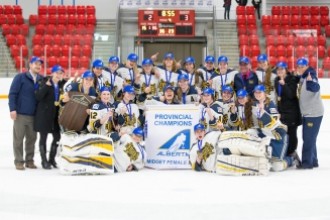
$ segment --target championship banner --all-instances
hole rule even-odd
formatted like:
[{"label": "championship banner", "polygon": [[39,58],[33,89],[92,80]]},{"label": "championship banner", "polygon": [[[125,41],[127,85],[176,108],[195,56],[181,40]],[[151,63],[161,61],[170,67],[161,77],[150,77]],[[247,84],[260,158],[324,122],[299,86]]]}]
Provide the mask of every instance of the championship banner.
[{"label": "championship banner", "polygon": [[145,137],[145,147],[148,157],[146,167],[157,169],[190,169],[191,167],[189,163],[189,154],[190,148],[195,139],[194,135],[193,126],[199,122],[199,110],[198,106],[192,105],[148,105],[146,108]]},{"label": "championship banner", "polygon": [[167,8],[175,8],[190,7],[188,8],[196,7],[196,11],[200,8],[208,9],[211,8],[211,10],[214,4],[214,0],[120,0],[119,4],[121,9],[122,8],[134,8],[149,7],[166,9]]}]

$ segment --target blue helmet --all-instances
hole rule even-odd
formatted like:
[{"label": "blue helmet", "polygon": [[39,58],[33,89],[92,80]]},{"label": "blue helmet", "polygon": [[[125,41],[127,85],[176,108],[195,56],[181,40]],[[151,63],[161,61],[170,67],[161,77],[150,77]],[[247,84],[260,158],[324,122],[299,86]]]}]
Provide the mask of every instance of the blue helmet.
[{"label": "blue helmet", "polygon": [[261,92],[265,92],[265,86],[261,84],[257,85],[254,87],[254,88],[253,92],[260,91]]},{"label": "blue helmet", "polygon": [[153,65],[153,61],[151,59],[147,58],[142,61],[142,66],[149,65]]},{"label": "blue helmet", "polygon": [[65,72],[63,68],[59,65],[56,65],[52,67],[51,72],[52,73],[60,71],[63,73]]},{"label": "blue helmet", "polygon": [[228,61],[228,57],[224,56],[219,56],[218,61],[219,64],[221,62],[228,63],[229,59]]},{"label": "blue helmet", "polygon": [[206,88],[202,91],[202,95],[209,95],[214,96],[215,93],[213,89],[211,88]]},{"label": "blue helmet", "polygon": [[221,92],[228,92],[233,93],[233,91],[232,87],[228,85],[224,85],[223,87],[222,85],[222,89]]},{"label": "blue helmet", "polygon": [[110,87],[105,86],[101,87],[100,91],[101,93],[106,91],[107,92],[111,92],[111,87]]},{"label": "blue helmet", "polygon": [[266,54],[261,54],[257,57],[257,61],[260,62],[264,62],[268,61],[268,58]]},{"label": "blue helmet", "polygon": [[188,81],[189,79],[189,78],[188,74],[183,73],[178,76],[178,81],[183,80],[184,80]]},{"label": "blue helmet", "polygon": [[195,59],[192,57],[190,56],[186,58],[184,62],[186,64],[187,63],[191,63],[195,64]]},{"label": "blue helmet", "polygon": [[297,61],[297,65],[300,66],[308,66],[308,60],[306,58],[302,57],[303,58],[299,58]]},{"label": "blue helmet", "polygon": [[127,60],[134,62],[137,62],[138,58],[138,56],[134,53],[130,53],[127,58]]},{"label": "blue helmet", "polygon": [[250,59],[248,57],[242,56],[241,58],[240,56],[239,63],[242,64],[240,63],[250,64]]},{"label": "blue helmet", "polygon": [[289,67],[288,66],[286,62],[278,62],[276,65],[277,68],[281,68],[285,69]]},{"label": "blue helmet", "polygon": [[134,87],[130,85],[126,85],[123,89],[124,94],[125,92],[130,93],[135,93]]},{"label": "blue helmet", "polygon": [[133,134],[139,136],[143,137],[144,136],[144,132],[142,128],[140,127],[135,128],[132,132]]},{"label": "blue helmet", "polygon": [[94,78],[94,74],[90,71],[88,70],[84,72],[82,76],[82,78]]},{"label": "blue helmet", "polygon": [[108,63],[109,61],[109,63],[114,62],[119,63],[120,60],[119,59],[117,56],[113,56],[109,57]]},{"label": "blue helmet", "polygon": [[174,54],[170,52],[169,52],[164,55],[164,59],[169,59],[173,60],[174,58]]},{"label": "blue helmet", "polygon": [[205,60],[203,61],[208,62],[214,63],[215,62],[215,58],[212,56],[206,56]]},{"label": "blue helmet", "polygon": [[92,67],[95,68],[102,68],[104,65],[102,60],[101,59],[97,59],[93,61]]},{"label": "blue helmet", "polygon": [[245,89],[241,89],[237,92],[236,96],[237,94],[237,97],[247,97],[248,94],[246,90]]},{"label": "blue helmet", "polygon": [[164,93],[169,89],[173,91],[174,92],[175,92],[175,88],[172,86],[170,85],[168,85],[164,87],[163,91]]},{"label": "blue helmet", "polygon": [[195,125],[194,128],[194,132],[198,131],[199,130],[205,130],[205,126],[203,124],[199,123]]}]

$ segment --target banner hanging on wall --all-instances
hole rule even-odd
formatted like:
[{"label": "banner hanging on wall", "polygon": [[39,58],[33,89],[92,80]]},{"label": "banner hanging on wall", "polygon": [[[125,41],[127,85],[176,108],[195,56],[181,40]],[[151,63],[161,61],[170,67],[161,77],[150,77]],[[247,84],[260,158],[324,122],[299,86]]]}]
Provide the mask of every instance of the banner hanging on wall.
[{"label": "banner hanging on wall", "polygon": [[212,7],[214,3],[214,0],[120,0],[120,7],[123,8],[131,8],[152,7],[160,7],[164,8],[169,7],[173,8],[178,7],[188,7],[192,8],[196,7],[201,8],[201,7],[206,8]]},{"label": "banner hanging on wall", "polygon": [[189,153],[190,147],[195,138],[194,135],[193,126],[198,123],[199,117],[199,110],[198,106],[192,105],[159,105],[155,106],[147,106],[145,128],[145,146],[148,157],[146,166],[155,169],[190,169],[189,160]]}]

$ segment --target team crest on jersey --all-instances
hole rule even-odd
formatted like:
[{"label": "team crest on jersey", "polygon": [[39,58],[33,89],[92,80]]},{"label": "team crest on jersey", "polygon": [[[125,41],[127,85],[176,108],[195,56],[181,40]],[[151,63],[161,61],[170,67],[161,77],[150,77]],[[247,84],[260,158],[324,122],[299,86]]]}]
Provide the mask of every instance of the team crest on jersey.
[{"label": "team crest on jersey", "polygon": [[94,104],[92,108],[93,109],[99,109],[99,104]]},{"label": "team crest on jersey", "polygon": [[134,112],[131,116],[125,113],[124,115],[125,117],[124,116],[125,120],[125,125],[130,126],[134,126],[136,122],[136,118]]},{"label": "team crest on jersey", "polygon": [[210,155],[214,154],[213,149],[214,149],[213,145],[207,142],[206,142],[202,149],[202,157],[205,162],[210,156]]},{"label": "team crest on jersey", "polygon": [[254,85],[254,81],[253,80],[249,80],[248,83],[252,85],[253,83]]},{"label": "team crest on jersey", "polygon": [[190,148],[190,129],[186,129],[179,132],[171,138],[165,143],[160,147],[160,149],[169,150],[167,151],[174,152],[178,150],[186,150]]},{"label": "team crest on jersey", "polygon": [[191,102],[194,102],[195,101],[193,96],[191,96]]},{"label": "team crest on jersey", "polygon": [[222,118],[222,122],[223,124],[227,124],[229,116],[228,118],[228,114],[224,114]]},{"label": "team crest on jersey", "polygon": [[125,149],[124,151],[128,156],[130,159],[130,161],[135,161],[137,160],[139,156],[139,152],[135,149],[132,142],[129,143],[125,145]]}]

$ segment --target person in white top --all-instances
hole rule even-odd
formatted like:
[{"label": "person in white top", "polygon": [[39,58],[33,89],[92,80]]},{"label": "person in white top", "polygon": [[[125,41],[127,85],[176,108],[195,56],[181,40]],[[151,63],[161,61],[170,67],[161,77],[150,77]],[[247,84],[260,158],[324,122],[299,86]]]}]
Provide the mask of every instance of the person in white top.
[{"label": "person in white top", "polygon": [[216,99],[220,99],[221,97],[221,90],[223,86],[228,85],[233,86],[233,83],[235,75],[237,72],[238,71],[229,68],[228,65],[229,59],[225,56],[219,56],[218,61],[218,67],[214,73],[211,78],[212,80],[212,88],[215,90],[216,94]]},{"label": "person in white top", "polygon": [[158,91],[159,95],[163,95],[163,90],[166,86],[170,85],[174,87],[178,86],[177,85],[178,74],[177,63],[174,57],[174,54],[169,52],[164,55],[163,64],[162,66],[158,66],[154,68],[155,73],[159,80]]},{"label": "person in white top", "polygon": [[275,83],[276,73],[270,65],[266,54],[260,54],[257,59],[258,61],[258,67],[256,71],[257,76],[258,78],[259,84],[263,84],[265,87],[267,96],[275,103],[277,102],[276,97],[275,90],[275,86],[274,88]]}]

